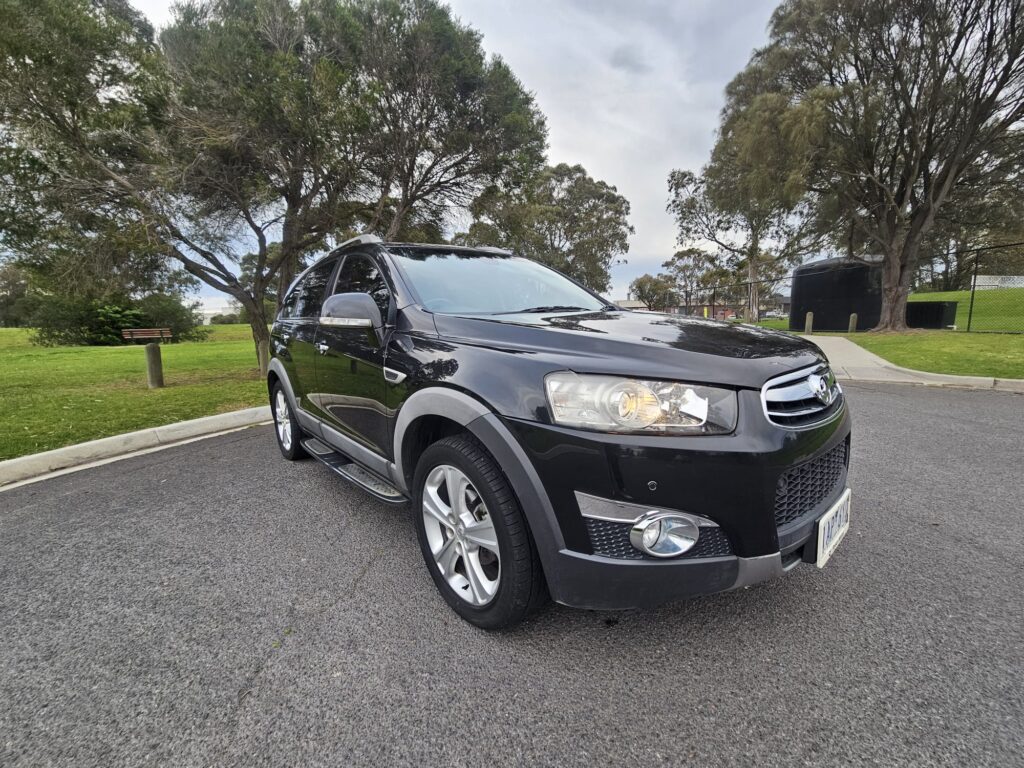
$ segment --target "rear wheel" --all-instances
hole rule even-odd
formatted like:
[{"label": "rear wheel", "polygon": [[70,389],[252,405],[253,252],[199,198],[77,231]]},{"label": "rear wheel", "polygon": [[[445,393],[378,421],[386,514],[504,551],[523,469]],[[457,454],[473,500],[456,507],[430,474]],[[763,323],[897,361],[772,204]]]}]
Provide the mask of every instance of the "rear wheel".
[{"label": "rear wheel", "polygon": [[308,455],[301,444],[302,433],[292,410],[287,396],[280,383],[275,383],[271,395],[271,406],[274,422],[276,439],[280,450],[285,459],[292,461],[304,458]]},{"label": "rear wheel", "polygon": [[414,505],[417,530],[422,552],[432,577],[445,600],[464,619],[484,629],[503,629],[517,624],[545,602],[547,594],[538,556],[519,503],[496,463],[479,442],[468,435],[457,435],[442,439],[428,448],[418,462],[414,480]]}]

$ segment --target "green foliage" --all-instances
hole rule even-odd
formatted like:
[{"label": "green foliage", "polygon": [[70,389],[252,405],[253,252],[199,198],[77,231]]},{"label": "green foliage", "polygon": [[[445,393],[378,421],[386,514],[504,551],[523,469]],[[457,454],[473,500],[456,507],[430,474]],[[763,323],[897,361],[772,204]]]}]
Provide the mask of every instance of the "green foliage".
[{"label": "green foliage", "polygon": [[29,283],[28,276],[14,264],[0,264],[0,326],[13,327],[26,326],[32,313],[33,300],[29,293]]},{"label": "green foliage", "polygon": [[97,300],[72,297],[45,296],[40,298],[31,322],[36,329],[36,343],[45,346],[107,346],[123,344],[121,329],[141,327],[143,312],[129,306],[127,302],[119,304],[101,302]]},{"label": "green foliage", "polygon": [[670,280],[684,312],[689,315],[693,306],[707,301],[706,294],[708,289],[722,282],[727,282],[728,278],[715,255],[697,248],[687,248],[676,252],[671,259],[663,263],[663,267],[666,271],[665,277]]},{"label": "green foliage", "polygon": [[[277,312],[275,299],[269,298],[264,298],[262,305],[262,317],[272,319],[276,316]],[[238,322],[249,323],[253,323],[253,316],[247,307],[241,306],[237,312]]]},{"label": "green foliage", "polygon": [[679,243],[689,247],[683,250],[691,252],[709,244],[718,248],[715,261],[724,261],[734,274],[726,282],[748,281],[752,285],[744,297],[749,321],[757,321],[759,314],[761,281],[782,277],[787,268],[818,247],[821,237],[804,209],[793,205],[789,197],[770,191],[756,177],[756,172],[736,161],[733,149],[725,147],[734,139],[724,134],[715,149],[712,161],[699,176],[689,171],[675,170],[669,174],[669,211],[676,219]]},{"label": "green foliage", "polygon": [[610,284],[609,268],[628,251],[628,237],[635,231],[629,223],[630,204],[614,187],[589,176],[581,165],[560,164],[545,169],[519,190],[512,192],[489,191],[473,204],[474,221],[467,233],[458,236],[458,241],[472,245],[487,245],[503,247],[557,269],[598,292],[606,292]]},{"label": "green foliage", "polygon": [[166,251],[152,236],[151,229],[112,177],[133,183],[123,176],[130,168],[149,167],[158,157],[143,136],[159,118],[166,95],[151,26],[128,3],[118,0],[100,2],[0,0],[5,22],[0,28],[0,105],[5,118],[0,133],[0,245],[28,275],[34,291],[78,297],[111,297],[159,291],[178,291],[194,286],[194,280],[166,261]]},{"label": "green foliage", "polygon": [[170,328],[175,341],[199,341],[206,338],[207,332],[202,326],[202,320],[198,313],[199,302],[186,304],[177,296],[165,294],[150,294],[133,303],[142,316],[143,327]]},{"label": "green foliage", "polygon": [[225,314],[216,314],[211,317],[210,322],[211,325],[232,325],[242,322],[237,313],[233,314],[227,313]]},{"label": "green foliage", "polygon": [[[237,300],[252,317],[255,340],[267,341],[264,295],[281,294],[306,256],[362,224],[375,231],[436,235],[451,207],[465,205],[487,188],[514,189],[541,164],[545,141],[544,122],[531,97],[501,59],[486,57],[477,34],[436,0],[198,0],[175,5],[173,20],[155,44],[151,27],[123,0],[0,0],[5,23],[0,31],[0,174],[2,243],[44,274],[94,279],[163,259]],[[252,254],[239,276],[239,242]],[[120,289],[93,287],[80,295],[112,294]],[[276,246],[268,241],[269,232],[281,233]],[[85,267],[108,258],[102,270]]]},{"label": "green foliage", "polygon": [[467,206],[485,187],[518,188],[542,165],[546,138],[544,119],[531,97],[502,59],[485,57],[479,33],[458,21],[447,7],[433,0],[374,0],[352,4],[363,41],[359,62],[369,84],[367,109],[377,137],[369,158],[372,180],[380,195],[367,229],[384,232],[388,240],[397,237],[412,211],[423,221],[439,221],[451,206]]},{"label": "green foliage", "polygon": [[70,296],[46,295],[38,297],[30,323],[36,329],[35,341],[42,346],[112,346],[124,344],[121,330],[133,328],[170,328],[175,340],[202,340],[206,334],[199,324],[195,305],[185,307],[177,296],[153,294],[136,301],[130,299],[106,300]]},{"label": "green foliage", "polygon": [[664,311],[676,304],[675,287],[674,282],[669,278],[661,276],[653,276],[649,274],[645,274],[631,281],[629,288],[630,296],[642,302],[652,311]]}]

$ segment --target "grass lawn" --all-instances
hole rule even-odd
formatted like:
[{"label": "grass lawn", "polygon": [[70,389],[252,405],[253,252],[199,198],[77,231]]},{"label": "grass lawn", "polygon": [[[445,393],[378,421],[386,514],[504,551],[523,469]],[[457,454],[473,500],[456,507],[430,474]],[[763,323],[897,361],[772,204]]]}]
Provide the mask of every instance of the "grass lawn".
[{"label": "grass lawn", "polygon": [[162,355],[166,388],[153,391],[147,388],[144,346],[102,347],[40,347],[31,345],[27,329],[0,329],[0,460],[145,428],[267,403],[266,389],[258,374],[251,334],[248,325],[214,326],[208,341],[162,345]]},{"label": "grass lawn", "polygon": [[767,318],[759,321],[756,325],[770,329],[788,331],[789,329],[789,318]]},{"label": "grass lawn", "polygon": [[1024,378],[1024,334],[964,333],[948,331],[914,331],[900,334],[878,333],[858,333],[846,337],[868,350],[899,366],[925,371],[961,375],[988,376],[1000,378]]},{"label": "grass lawn", "polygon": [[[971,325],[971,331],[1024,331],[1024,288],[1008,288],[1004,289],[982,290],[975,291],[975,302]],[[917,293],[909,295],[909,301],[958,301],[956,320],[957,330],[966,330],[970,303],[970,290],[945,292]]]}]

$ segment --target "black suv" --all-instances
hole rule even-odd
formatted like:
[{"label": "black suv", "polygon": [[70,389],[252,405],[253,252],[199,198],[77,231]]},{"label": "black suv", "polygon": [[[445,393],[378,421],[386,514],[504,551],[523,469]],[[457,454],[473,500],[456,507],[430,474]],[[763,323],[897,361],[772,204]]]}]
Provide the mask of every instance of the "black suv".
[{"label": "black suv", "polygon": [[823,566],[849,527],[850,493],[846,485],[851,425],[842,392],[818,347],[795,336],[748,326],[618,308],[557,272],[499,249],[386,243],[364,235],[343,245],[302,273],[288,292],[273,328],[269,387],[278,443],[287,460],[310,455],[386,503],[412,503],[422,556],[442,596],[466,620],[490,630],[515,624],[547,599],[584,608],[622,609],[742,587],[780,575],[802,562]]}]

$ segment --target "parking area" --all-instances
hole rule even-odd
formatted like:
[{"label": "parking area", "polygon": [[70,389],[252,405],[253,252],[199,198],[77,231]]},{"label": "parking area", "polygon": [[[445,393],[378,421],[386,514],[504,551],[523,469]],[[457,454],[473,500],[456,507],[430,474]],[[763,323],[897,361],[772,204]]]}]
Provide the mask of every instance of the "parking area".
[{"label": "parking area", "polygon": [[422,562],[408,510],[383,507],[313,462],[285,463],[267,426],[137,457],[0,493],[0,765],[626,765],[1011,765],[1024,753],[1024,514],[1024,395],[861,383],[846,387],[855,418],[851,483],[854,490],[853,528],[825,570],[803,565],[786,578],[756,587],[643,612],[598,613],[553,606],[515,632],[489,635],[459,621],[437,594]]}]

